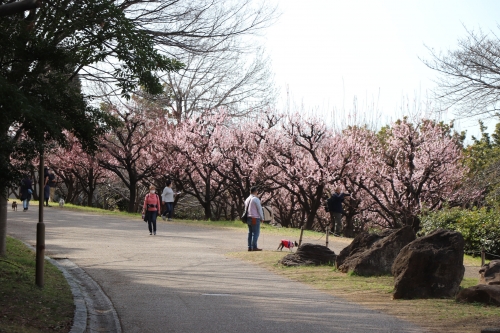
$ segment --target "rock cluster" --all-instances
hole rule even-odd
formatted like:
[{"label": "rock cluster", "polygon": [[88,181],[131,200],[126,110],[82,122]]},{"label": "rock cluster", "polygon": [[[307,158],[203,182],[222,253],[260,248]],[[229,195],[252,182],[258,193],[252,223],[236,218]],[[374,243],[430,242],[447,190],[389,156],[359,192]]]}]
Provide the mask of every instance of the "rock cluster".
[{"label": "rock cluster", "polygon": [[423,237],[417,239],[403,248],[395,260],[392,269],[392,273],[395,279],[393,296],[395,299],[404,298],[426,298],[455,297],[459,290],[460,284],[463,278],[465,269],[463,265],[464,245],[464,240],[461,234],[457,232],[448,230],[438,229],[432,233]]},{"label": "rock cluster", "polygon": [[352,243],[341,251],[336,260],[336,268],[345,273],[352,272],[358,275],[369,276],[391,274],[391,268],[395,259],[402,248],[415,239],[415,234],[410,226],[395,230],[386,230],[379,234],[362,233],[355,237]]},{"label": "rock cluster", "polygon": [[479,282],[479,284],[490,285],[500,285],[500,260],[492,260],[487,264],[482,267],[479,271],[480,275]]},{"label": "rock cluster", "polygon": [[500,306],[500,286],[496,285],[487,285],[481,284],[461,290],[459,294],[457,295],[456,300],[460,302],[479,303],[484,303],[484,304]]},{"label": "rock cluster", "polygon": [[306,243],[300,246],[295,253],[291,253],[287,255],[278,262],[286,266],[319,265],[333,265],[335,262],[336,254],[327,247],[325,246]]},{"label": "rock cluster", "polygon": [[457,301],[464,302],[484,303],[484,304],[500,306],[500,260],[492,260],[491,262],[483,266],[479,271],[480,276],[478,285],[464,289],[456,297]]}]

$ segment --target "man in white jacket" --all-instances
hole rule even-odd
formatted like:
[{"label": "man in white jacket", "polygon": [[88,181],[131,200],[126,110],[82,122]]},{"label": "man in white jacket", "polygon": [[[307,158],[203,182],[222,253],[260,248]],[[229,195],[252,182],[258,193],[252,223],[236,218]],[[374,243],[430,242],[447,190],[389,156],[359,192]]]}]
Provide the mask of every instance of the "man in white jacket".
[{"label": "man in white jacket", "polygon": [[264,219],[264,215],[260,200],[257,196],[258,192],[257,187],[252,187],[250,196],[245,200],[245,209],[247,212],[247,223],[249,231],[248,234],[248,251],[262,251],[262,249],[258,248],[257,243],[260,232],[260,222]]}]

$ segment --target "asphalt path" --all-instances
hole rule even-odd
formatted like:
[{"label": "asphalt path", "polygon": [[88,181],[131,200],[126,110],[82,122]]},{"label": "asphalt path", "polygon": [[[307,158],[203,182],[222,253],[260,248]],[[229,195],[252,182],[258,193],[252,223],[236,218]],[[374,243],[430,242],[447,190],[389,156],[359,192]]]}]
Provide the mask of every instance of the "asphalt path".
[{"label": "asphalt path", "polygon": [[[315,290],[306,285],[286,279],[247,262],[229,257],[225,253],[246,250],[246,231],[240,230],[212,228],[176,223],[159,222],[157,236],[150,236],[146,224],[139,219],[84,213],[52,207],[45,209],[44,220],[46,227],[46,255],[56,259],[66,258],[85,271],[102,288],[113,304],[120,320],[122,332],[167,332],[186,333],[235,332],[244,333],[273,332],[424,332],[421,328],[397,318],[364,308],[357,304]],[[8,212],[8,234],[35,246],[38,208],[31,206],[28,212]],[[275,251],[280,237],[262,234],[258,245],[266,251]],[[347,243],[332,239],[329,247],[337,253]]]}]

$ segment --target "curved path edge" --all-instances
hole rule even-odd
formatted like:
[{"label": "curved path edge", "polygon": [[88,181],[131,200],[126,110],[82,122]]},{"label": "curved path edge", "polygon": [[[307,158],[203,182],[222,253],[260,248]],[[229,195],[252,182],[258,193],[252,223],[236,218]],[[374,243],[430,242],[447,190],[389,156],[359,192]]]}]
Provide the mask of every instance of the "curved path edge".
[{"label": "curved path edge", "polygon": [[[97,282],[96,282],[82,269],[67,258],[55,259],[45,256],[45,259],[59,269],[69,284],[73,297],[75,306],[75,310],[72,327],[69,333],[100,332],[122,333],[119,317],[110,299],[104,292]],[[34,247],[24,241],[23,243],[32,250],[36,251]]]}]

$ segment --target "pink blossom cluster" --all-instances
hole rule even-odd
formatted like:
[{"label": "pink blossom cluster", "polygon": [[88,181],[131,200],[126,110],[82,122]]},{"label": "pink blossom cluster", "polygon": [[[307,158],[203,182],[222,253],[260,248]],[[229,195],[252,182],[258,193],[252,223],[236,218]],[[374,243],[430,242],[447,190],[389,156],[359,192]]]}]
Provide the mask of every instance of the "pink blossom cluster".
[{"label": "pink blossom cluster", "polygon": [[156,183],[158,188],[167,179],[173,180],[176,188],[195,199],[203,209],[206,218],[236,218],[242,214],[244,200],[249,194],[251,186],[258,186],[263,203],[274,208],[275,219],[285,226],[323,230],[330,225],[330,216],[324,211],[324,201],[338,185],[353,196],[345,201],[346,217],[351,222],[394,228],[406,225],[418,226],[418,216],[425,210],[437,210],[446,202],[456,200],[466,170],[462,163],[462,145],[447,127],[430,120],[423,119],[417,124],[404,120],[394,123],[378,133],[363,127],[350,127],[341,132],[334,131],[320,119],[299,114],[285,115],[265,113],[258,119],[229,118],[224,111],[211,111],[180,123],[173,123],[159,110],[139,111],[130,108],[120,111],[113,111],[123,124],[118,130],[109,133],[101,139],[101,152],[93,158],[86,156],[81,149],[74,146],[67,153],[55,152],[52,163],[80,178],[87,178],[90,169],[104,181],[122,181],[130,191],[130,198],[135,204],[139,201],[137,187]]}]

